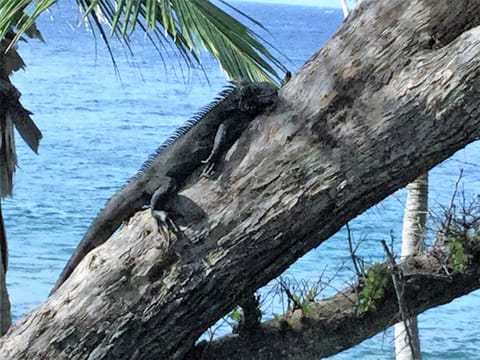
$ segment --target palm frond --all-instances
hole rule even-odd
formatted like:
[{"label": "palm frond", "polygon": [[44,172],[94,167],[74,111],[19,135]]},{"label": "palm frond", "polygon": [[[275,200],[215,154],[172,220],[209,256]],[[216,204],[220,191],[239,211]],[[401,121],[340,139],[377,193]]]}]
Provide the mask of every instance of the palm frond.
[{"label": "palm frond", "polygon": [[2,0],[0,3],[0,39],[3,39],[6,35],[12,31],[16,33],[15,41],[11,43],[14,45],[16,40],[20,39],[25,34],[31,38],[37,38],[43,41],[43,39],[40,33],[36,27],[35,21],[39,15],[56,3],[59,0],[38,0],[34,1],[30,0]]},{"label": "palm frond", "polygon": [[[203,48],[212,54],[231,80],[270,81],[278,84],[281,78],[278,73],[283,74],[287,69],[268,49],[276,50],[265,39],[234,18],[221,8],[206,0],[75,0],[105,43],[111,54],[108,32],[129,46],[129,39],[134,30],[145,32],[157,49],[163,48],[169,43],[174,45],[188,65],[201,64],[200,55]],[[24,34],[35,34],[35,21],[41,13],[59,0],[1,0],[0,5],[0,38],[4,36],[13,28],[17,33],[17,39]],[[235,12],[242,19],[263,31],[261,24],[223,0],[218,0],[220,4]],[[104,24],[108,30],[103,29]]]}]

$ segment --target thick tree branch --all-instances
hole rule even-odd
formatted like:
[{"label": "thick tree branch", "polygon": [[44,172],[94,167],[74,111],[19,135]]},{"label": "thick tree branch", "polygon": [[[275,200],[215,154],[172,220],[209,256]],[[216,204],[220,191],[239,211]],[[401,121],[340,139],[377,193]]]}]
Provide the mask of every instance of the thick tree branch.
[{"label": "thick tree branch", "polygon": [[[260,116],[230,152],[218,179],[199,179],[174,200],[184,235],[166,252],[147,212],[138,214],[106,243],[87,256],[70,278],[55,294],[25,317],[0,342],[0,357],[29,359],[65,357],[107,359],[129,359],[135,356],[144,359],[182,358],[206,329],[253,291],[279,275],[299,257],[320,244],[348,221],[480,136],[480,122],[478,102],[480,87],[480,9],[474,1],[422,0],[411,2],[400,0],[365,0],[323,48],[311,58],[281,91],[281,101],[271,113]],[[368,316],[361,325],[379,329]],[[454,286],[465,285],[460,279]]]},{"label": "thick tree branch", "polygon": [[[400,320],[400,314],[397,296],[391,279],[385,288],[384,296],[367,312],[359,314],[357,310],[357,285],[345,289],[330,298],[311,304],[311,310],[305,317],[300,310],[286,313],[281,321],[275,320],[264,321],[254,332],[247,335],[239,334],[228,335],[210,342],[202,342],[189,354],[188,359],[229,359],[233,360],[262,359],[317,359],[329,356],[351,347],[387,328]],[[476,263],[469,267],[465,273],[445,273],[446,266],[445,261],[449,255],[437,248],[430,252],[410,257],[400,264],[397,270],[402,274],[405,296],[401,299],[411,316],[417,315],[426,310],[449,302],[458,297],[480,288],[480,263]],[[384,265],[390,280],[393,271],[390,266]]]}]

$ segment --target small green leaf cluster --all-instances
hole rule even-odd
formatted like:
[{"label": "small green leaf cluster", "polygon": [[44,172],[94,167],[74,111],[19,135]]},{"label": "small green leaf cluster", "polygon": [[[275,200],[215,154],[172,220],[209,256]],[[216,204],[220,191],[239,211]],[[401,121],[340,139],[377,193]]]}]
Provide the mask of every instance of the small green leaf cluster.
[{"label": "small green leaf cluster", "polygon": [[229,318],[237,324],[242,320],[243,316],[243,311],[240,306],[237,306],[228,316]]},{"label": "small green leaf cluster", "polygon": [[322,291],[324,284],[321,278],[317,281],[313,282],[305,280],[298,282],[293,279],[293,283],[290,283],[289,279],[280,278],[278,285],[281,295],[286,297],[288,301],[287,307],[292,314],[295,310],[300,310],[303,317],[311,315],[314,309],[313,305],[320,292]]},{"label": "small green leaf cluster", "polygon": [[472,255],[467,253],[462,241],[455,237],[450,237],[446,243],[448,247],[450,253],[451,265],[453,272],[464,272],[466,269],[472,258]]},{"label": "small green leaf cluster", "polygon": [[305,317],[311,314],[312,310],[313,310],[312,303],[315,299],[315,293],[314,289],[308,289],[307,294],[298,296],[299,295],[293,294],[294,299],[293,299],[295,304],[298,304],[303,316]]},{"label": "small green leaf cluster", "polygon": [[[457,272],[467,272],[470,264],[479,262],[480,256],[480,195],[471,200],[467,201],[464,194],[460,193],[455,195],[449,208],[445,210],[445,216],[441,223],[437,244],[447,249],[449,253],[448,265],[450,270]],[[459,201],[454,201],[458,197]]]},{"label": "small green leaf cluster", "polygon": [[367,268],[365,275],[363,279],[363,286],[358,296],[357,308],[357,312],[360,314],[364,313],[375,307],[375,301],[381,299],[384,293],[385,286],[388,284],[389,275],[381,264],[375,264]]}]

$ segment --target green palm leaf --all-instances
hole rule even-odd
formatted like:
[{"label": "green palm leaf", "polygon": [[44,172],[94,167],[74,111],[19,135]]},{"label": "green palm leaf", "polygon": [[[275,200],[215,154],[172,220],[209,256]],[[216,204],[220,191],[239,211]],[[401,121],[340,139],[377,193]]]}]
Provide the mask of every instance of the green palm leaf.
[{"label": "green palm leaf", "polygon": [[[275,49],[260,36],[211,2],[206,0],[76,0],[85,17],[94,27],[105,43],[110,52],[110,36],[117,37],[129,47],[129,38],[135,30],[144,31],[157,49],[164,49],[169,45],[174,45],[188,65],[200,64],[200,53],[204,48],[215,57],[230,79],[235,80],[268,81],[278,83],[281,77],[278,72],[284,73],[287,69],[272,54],[269,49]],[[16,40],[24,34],[31,36],[35,33],[35,21],[41,13],[59,0],[0,0],[0,39],[13,29],[17,32]],[[237,15],[263,30],[260,24],[247,15],[222,0],[218,0],[220,4],[233,10]]]}]

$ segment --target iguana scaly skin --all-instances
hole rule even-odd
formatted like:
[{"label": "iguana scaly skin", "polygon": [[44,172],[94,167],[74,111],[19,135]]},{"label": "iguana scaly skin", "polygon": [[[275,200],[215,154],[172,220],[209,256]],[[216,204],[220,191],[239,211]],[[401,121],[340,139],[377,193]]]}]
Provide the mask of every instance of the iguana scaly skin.
[{"label": "iguana scaly skin", "polygon": [[209,175],[221,156],[236,140],[256,116],[277,100],[277,90],[269,83],[254,83],[227,87],[219,96],[216,101],[203,109],[200,114],[180,129],[158,149],[156,153],[144,164],[139,173],[108,201],[104,208],[94,220],[64,269],[51,292],[52,293],[65,281],[80,262],[91,250],[102,244],[119,228],[122,223],[150,202],[152,215],[169,230],[178,230],[166,212],[162,208],[162,203],[174,195],[182,188],[189,177],[200,167],[205,164],[204,174]]}]

